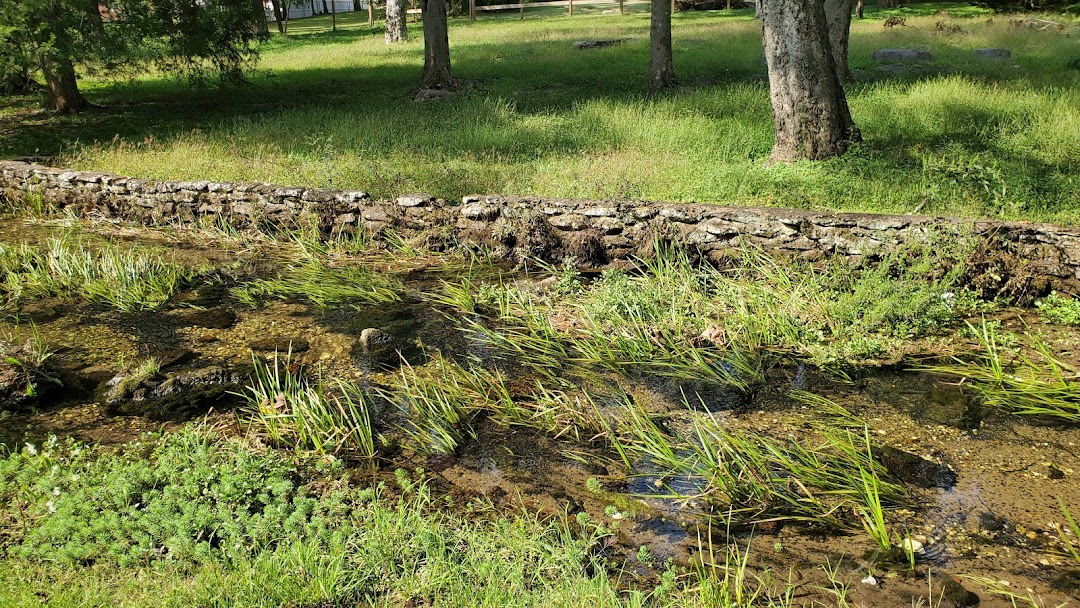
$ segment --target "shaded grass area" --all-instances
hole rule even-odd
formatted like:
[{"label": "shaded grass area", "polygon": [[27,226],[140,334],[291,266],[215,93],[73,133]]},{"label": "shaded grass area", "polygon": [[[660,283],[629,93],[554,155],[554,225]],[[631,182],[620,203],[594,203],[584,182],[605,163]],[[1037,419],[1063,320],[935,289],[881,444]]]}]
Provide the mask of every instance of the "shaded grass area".
[{"label": "shaded grass area", "polygon": [[[55,154],[59,163],[154,178],[242,180],[362,189],[382,197],[423,190],[450,199],[472,192],[773,205],[812,208],[1077,221],[1080,154],[1080,72],[1066,64],[1076,54],[1071,29],[1040,31],[1010,25],[1007,17],[934,15],[924,6],[875,12],[853,26],[850,61],[858,79],[847,87],[853,112],[867,140],[840,160],[783,167],[764,166],[772,142],[772,118],[761,62],[760,27],[748,11],[677,14],[675,18],[675,62],[683,87],[651,99],[644,96],[648,25],[645,14],[578,16],[517,20],[511,16],[451,21],[454,72],[468,82],[467,90],[449,101],[412,104],[421,61],[421,33],[413,23],[411,43],[387,48],[378,29],[355,24],[335,33],[311,31],[274,39],[264,47],[263,70],[244,91],[189,90],[165,80],[142,79],[120,84],[88,83],[88,94],[106,107],[75,118],[52,118],[26,112],[29,99],[15,100],[0,137],[0,155]],[[869,57],[876,48],[917,47],[935,53],[933,65],[883,73]],[[573,50],[574,40],[632,36],[633,42],[592,51]],[[972,49],[991,46],[1010,47],[1014,60],[1000,63],[975,61]],[[886,29],[880,23],[885,15],[906,15],[908,25]],[[938,21],[961,28],[959,34],[934,31]]]}]

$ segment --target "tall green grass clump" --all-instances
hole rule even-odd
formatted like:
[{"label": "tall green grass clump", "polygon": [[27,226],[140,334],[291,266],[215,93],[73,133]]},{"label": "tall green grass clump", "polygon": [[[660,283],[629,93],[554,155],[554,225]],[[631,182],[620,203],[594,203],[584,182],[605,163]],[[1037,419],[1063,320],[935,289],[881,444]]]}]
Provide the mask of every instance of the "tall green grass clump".
[{"label": "tall green grass clump", "polygon": [[323,307],[346,303],[361,305],[391,303],[400,301],[403,287],[398,279],[358,266],[337,267],[314,261],[307,261],[287,268],[276,277],[254,280],[232,290],[238,300],[253,307],[258,305],[261,300],[269,298],[273,299],[305,301]]},{"label": "tall green grass clump", "polygon": [[81,239],[67,236],[50,240],[43,250],[26,244],[15,246],[0,244],[0,292],[10,304],[47,297],[78,298],[127,312],[156,309],[192,280],[195,272],[164,258],[160,253],[108,243],[93,244]]},{"label": "tall green grass clump", "polygon": [[253,421],[272,443],[313,451],[322,454],[339,454],[368,461],[377,458],[378,438],[373,428],[372,403],[369,396],[340,382],[334,394],[328,394],[320,382],[313,382],[304,377],[303,370],[292,363],[290,354],[281,358],[276,352],[270,361],[262,362],[253,357],[254,372],[251,383],[244,394]]},{"label": "tall green grass clump", "polygon": [[645,467],[649,476],[658,476],[657,493],[681,499],[706,500],[735,521],[794,520],[812,522],[837,530],[850,529],[861,520],[875,539],[884,533],[884,509],[911,506],[911,500],[902,486],[890,479],[887,470],[874,460],[868,436],[859,437],[848,431],[824,432],[816,444],[773,439],[755,432],[730,432],[712,415],[694,416],[691,431],[684,437],[664,431],[630,399],[617,426],[609,427],[609,437],[631,471]]},{"label": "tall green grass clump", "polygon": [[984,320],[978,328],[970,327],[979,342],[981,352],[974,358],[953,357],[951,362],[917,367],[923,371],[958,379],[982,398],[987,406],[1020,415],[1043,417],[1071,424],[1080,424],[1080,371],[1057,357],[1046,343],[1035,336],[1030,336],[1031,354],[1019,354],[1012,359],[1007,355],[994,326]]},{"label": "tall green grass clump", "polygon": [[780,262],[762,251],[748,247],[722,268],[692,261],[686,252],[658,245],[655,257],[640,261],[637,271],[610,270],[588,283],[568,270],[548,269],[555,274],[536,286],[479,280],[471,276],[443,285],[442,294],[431,299],[452,310],[463,330],[502,353],[507,358],[550,380],[592,369],[696,381],[746,390],[761,380],[765,369],[779,359],[802,359],[826,368],[865,364],[904,355],[915,340],[937,334],[954,325],[979,305],[973,294],[960,285],[968,252],[964,238],[959,245],[949,248],[929,244],[913,245],[882,253],[880,262],[858,269],[837,262],[820,269],[799,261]]}]

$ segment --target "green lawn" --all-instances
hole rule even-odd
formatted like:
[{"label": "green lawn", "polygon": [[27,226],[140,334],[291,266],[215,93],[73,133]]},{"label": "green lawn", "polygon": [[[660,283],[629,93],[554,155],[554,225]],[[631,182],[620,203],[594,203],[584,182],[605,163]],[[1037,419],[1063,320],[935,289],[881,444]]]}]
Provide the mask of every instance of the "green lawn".
[{"label": "green lawn", "polygon": [[[470,192],[681,201],[1044,220],[1080,224],[1080,77],[1077,20],[1063,16],[1064,30],[1022,27],[964,4],[870,11],[852,29],[851,64],[857,78],[846,91],[866,141],[835,161],[768,167],[765,162],[772,144],[772,116],[761,58],[760,25],[750,11],[678,13],[674,18],[675,67],[683,86],[654,98],[645,95],[648,41],[646,3],[627,3],[627,15],[607,14],[595,6],[568,19],[559,8],[530,9],[522,21],[516,13],[451,19],[450,38],[454,71],[468,86],[453,100],[413,103],[422,61],[422,34],[417,23],[409,24],[413,42],[389,48],[362,13],[339,16],[339,31],[330,33],[328,16],[292,22],[289,35],[264,44],[263,58],[248,87],[194,90],[172,80],[148,77],[117,83],[84,78],[83,88],[99,108],[77,117],[53,117],[33,112],[33,98],[0,99],[0,156],[49,155],[59,164],[150,178],[252,180],[301,185],[363,189],[381,197],[422,190],[453,200]],[[908,71],[881,71],[869,55],[878,48],[930,49],[934,62]],[[630,36],[631,43],[581,52],[570,45],[578,39]],[[1014,59],[999,63],[975,61],[973,48],[1010,47]],[[885,15],[905,15],[905,26],[883,28]],[[960,26],[960,33],[937,32],[937,23]],[[933,14],[944,6],[956,15]]]}]

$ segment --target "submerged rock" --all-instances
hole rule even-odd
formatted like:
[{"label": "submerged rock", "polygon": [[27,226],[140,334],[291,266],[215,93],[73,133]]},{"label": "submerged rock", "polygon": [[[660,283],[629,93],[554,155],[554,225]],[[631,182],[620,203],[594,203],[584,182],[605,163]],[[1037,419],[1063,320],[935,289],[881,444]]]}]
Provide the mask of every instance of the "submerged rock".
[{"label": "submerged rock", "polygon": [[924,488],[952,488],[957,483],[957,477],[955,472],[947,466],[889,446],[883,446],[877,449],[875,456],[879,463],[886,467],[892,476],[901,482]]},{"label": "submerged rock", "polygon": [[23,348],[8,348],[0,352],[0,410],[13,409],[34,403],[47,391],[61,385],[54,372],[43,365],[33,363],[27,347]]},{"label": "submerged rock", "polygon": [[142,416],[156,420],[181,421],[204,415],[210,410],[225,404],[230,396],[242,391],[246,374],[223,366],[212,365],[205,367],[164,374],[160,373],[148,374],[141,377],[130,374],[117,376],[108,382],[109,388],[105,397],[108,412],[115,415]]},{"label": "submerged rock", "polygon": [[1068,593],[1076,594],[1080,593],[1080,570],[1068,570],[1055,577],[1051,582],[1052,587],[1061,591]]},{"label": "submerged rock", "polygon": [[299,353],[306,352],[310,347],[309,341],[299,338],[265,337],[255,339],[248,342],[248,347],[255,351],[287,353],[285,352]]},{"label": "submerged rock", "polygon": [[359,342],[363,349],[368,350],[378,349],[391,343],[396,339],[393,335],[378,328],[371,327],[361,330],[359,337]]},{"label": "submerged rock", "polygon": [[950,577],[946,577],[939,593],[941,608],[967,608],[980,605],[980,599],[978,595],[967,589],[957,581]]}]

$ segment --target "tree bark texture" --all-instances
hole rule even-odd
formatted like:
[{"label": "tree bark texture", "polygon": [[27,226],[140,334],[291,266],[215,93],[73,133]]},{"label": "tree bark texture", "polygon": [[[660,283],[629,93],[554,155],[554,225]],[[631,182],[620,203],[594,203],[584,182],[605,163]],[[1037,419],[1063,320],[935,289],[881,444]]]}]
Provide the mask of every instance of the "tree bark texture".
[{"label": "tree bark texture", "polygon": [[255,26],[256,33],[260,35],[266,35],[269,33],[267,21],[265,17],[264,5],[262,0],[254,0],[259,8],[260,12],[263,16],[263,18],[259,19]]},{"label": "tree bark texture", "polygon": [[47,59],[43,58],[41,62],[42,73],[46,82],[45,101],[45,106],[58,113],[63,114],[82,111],[88,108],[89,104],[79,91],[75,72],[71,61],[66,58]]},{"label": "tree bark texture", "polygon": [[408,34],[406,24],[406,17],[405,0],[386,0],[385,33],[385,43],[390,44],[408,41]]},{"label": "tree bark texture", "polygon": [[765,52],[768,65],[771,101],[774,115],[775,137],[770,162],[788,162],[800,159],[823,159],[843,154],[851,142],[859,140],[859,132],[853,123],[831,50],[823,0],[763,0],[761,4]]},{"label": "tree bark texture", "polygon": [[425,48],[424,54],[425,60],[421,83],[421,88],[428,89],[438,89],[453,88],[456,83],[451,74],[451,67],[448,38],[447,5],[447,0],[420,0]]},{"label": "tree bark texture", "polygon": [[852,0],[824,0],[825,13],[829,31],[829,41],[838,76],[842,82],[849,80],[848,59],[848,45],[851,21]]},{"label": "tree bark texture", "polygon": [[285,34],[286,30],[287,12],[288,8],[284,4],[289,0],[272,0],[273,11],[277,28],[280,34]]},{"label": "tree bark texture", "polygon": [[657,91],[672,85],[675,81],[672,56],[671,5],[668,0],[651,0],[651,14],[649,86],[650,91]]}]

